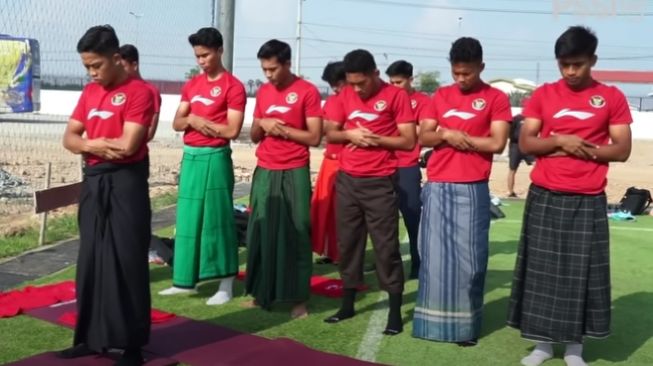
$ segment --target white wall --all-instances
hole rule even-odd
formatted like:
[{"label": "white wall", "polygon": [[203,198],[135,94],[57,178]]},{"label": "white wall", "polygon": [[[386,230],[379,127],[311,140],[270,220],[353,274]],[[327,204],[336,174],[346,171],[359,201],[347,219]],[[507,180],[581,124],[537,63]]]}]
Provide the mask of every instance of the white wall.
[{"label": "white wall", "polygon": [[[80,91],[75,91],[41,90],[41,114],[50,115],[69,116],[72,112],[81,93]],[[162,103],[160,117],[160,124],[157,132],[157,136],[174,136],[175,134],[171,127],[172,121],[180,99],[180,95],[164,94],[162,97]],[[653,140],[653,112],[645,112],[631,111],[634,121],[632,127],[634,139],[647,140]],[[245,114],[245,126],[250,126],[252,122],[252,118],[255,101],[255,98],[248,98]],[[512,108],[513,114],[519,113],[522,108]]]}]

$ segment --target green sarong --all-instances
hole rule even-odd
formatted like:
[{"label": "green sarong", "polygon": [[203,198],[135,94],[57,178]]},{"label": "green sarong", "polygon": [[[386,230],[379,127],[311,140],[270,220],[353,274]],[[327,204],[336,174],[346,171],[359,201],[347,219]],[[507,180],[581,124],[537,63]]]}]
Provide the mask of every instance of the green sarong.
[{"label": "green sarong", "polygon": [[248,248],[246,286],[246,292],[254,297],[257,304],[265,309],[269,309],[274,302],[302,302],[308,300],[312,262],[309,209],[311,192],[309,171],[308,167],[286,170],[268,170],[257,166],[254,173],[250,199],[251,213],[248,224],[247,238]]},{"label": "green sarong", "polygon": [[233,200],[234,178],[230,147],[198,147],[184,146],[184,151],[180,176],[177,209],[173,270],[173,286],[192,289],[198,281],[216,278],[230,277],[236,275],[238,270],[238,249],[233,212]]}]

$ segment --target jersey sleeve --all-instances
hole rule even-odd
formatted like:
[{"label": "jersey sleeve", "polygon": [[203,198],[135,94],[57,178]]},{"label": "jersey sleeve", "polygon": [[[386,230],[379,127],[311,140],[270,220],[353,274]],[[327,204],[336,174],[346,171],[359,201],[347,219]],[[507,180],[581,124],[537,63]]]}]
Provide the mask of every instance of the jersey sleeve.
[{"label": "jersey sleeve", "polygon": [[313,86],[309,88],[308,87],[304,101],[305,115],[307,118],[316,117],[322,117],[321,98],[319,93],[317,89]]},{"label": "jersey sleeve", "polygon": [[345,120],[345,114],[342,94],[338,94],[329,97],[326,102],[324,108],[324,119],[329,121],[340,125],[344,124]]},{"label": "jersey sleeve", "polygon": [[526,118],[534,118],[539,120],[543,120],[542,103],[543,94],[544,86],[535,90],[535,91],[523,110],[522,114]]},{"label": "jersey sleeve", "polygon": [[145,88],[141,89],[136,89],[130,96],[124,112],[124,122],[132,122],[146,126],[150,126],[154,112],[154,101],[150,90]]},{"label": "jersey sleeve", "polygon": [[151,91],[153,95],[154,107],[154,113],[160,113],[160,109],[161,103],[162,100],[161,95],[157,87],[151,84],[147,84],[150,86]]},{"label": "jersey sleeve", "polygon": [[436,90],[436,93],[426,101],[424,106],[422,110],[421,111],[420,119],[430,119],[437,120],[437,116],[438,116],[437,112],[436,97],[437,99],[439,94]]},{"label": "jersey sleeve", "polygon": [[429,117],[425,117],[427,114],[427,110],[429,106],[430,102],[430,98],[428,96],[424,95],[419,95],[419,96],[415,98],[415,100],[417,104],[415,109],[414,110],[414,114],[416,119],[416,123],[420,124],[419,123],[419,121]]},{"label": "jersey sleeve", "polygon": [[511,124],[512,120],[512,115],[510,103],[508,96],[501,91],[497,91],[497,95],[491,108],[490,115],[490,121],[505,121]]},{"label": "jersey sleeve", "polygon": [[244,112],[247,100],[245,89],[244,85],[239,81],[235,81],[228,90],[227,96],[227,105],[228,109],[236,110],[242,112]]},{"label": "jersey sleeve", "polygon": [[625,97],[623,93],[619,89],[615,88],[613,89],[613,97],[609,106],[610,108],[609,121],[608,121],[610,125],[625,124],[629,124],[633,121],[629,106]]},{"label": "jersey sleeve", "polygon": [[415,115],[412,108],[409,96],[404,90],[400,90],[397,94],[393,101],[392,110],[394,115],[392,116],[397,124],[408,123],[414,123],[416,120]]},{"label": "jersey sleeve", "polygon": [[343,106],[339,96],[337,95],[333,95],[328,98],[324,104],[324,119],[341,125],[341,124],[345,123],[345,115]]},{"label": "jersey sleeve", "polygon": [[188,80],[183,86],[181,92],[181,102],[190,102],[189,91],[192,80]]},{"label": "jersey sleeve", "polygon": [[82,92],[75,108],[70,118],[78,121],[84,123],[86,119],[87,114],[86,107],[86,101],[88,90],[86,87]]},{"label": "jersey sleeve", "polygon": [[262,96],[264,91],[264,87],[260,87],[256,94],[255,104],[253,114],[253,118],[258,119],[264,118],[261,103],[263,97]]}]

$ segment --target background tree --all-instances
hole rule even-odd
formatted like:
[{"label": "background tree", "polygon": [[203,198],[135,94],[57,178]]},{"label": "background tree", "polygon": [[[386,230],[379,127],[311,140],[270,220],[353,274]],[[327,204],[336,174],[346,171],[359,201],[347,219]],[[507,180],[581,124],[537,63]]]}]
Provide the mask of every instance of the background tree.
[{"label": "background tree", "polygon": [[514,91],[509,94],[509,98],[511,106],[516,107],[522,107],[523,101],[531,96],[531,93],[526,92]]},{"label": "background tree", "polygon": [[194,66],[194,67],[189,70],[189,71],[185,73],[185,77],[186,79],[190,79],[199,74],[200,73],[200,69],[199,66]]},{"label": "background tree", "polygon": [[432,94],[441,84],[439,80],[440,75],[440,71],[429,71],[418,73],[414,78],[415,85],[415,89],[428,94]]}]

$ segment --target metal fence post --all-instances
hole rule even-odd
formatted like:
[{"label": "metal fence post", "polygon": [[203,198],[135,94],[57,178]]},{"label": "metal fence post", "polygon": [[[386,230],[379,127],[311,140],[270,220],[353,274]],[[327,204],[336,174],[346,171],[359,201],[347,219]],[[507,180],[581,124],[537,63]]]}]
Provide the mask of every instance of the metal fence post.
[{"label": "metal fence post", "polygon": [[[47,219],[48,211],[41,213],[41,220],[39,240],[39,246],[44,245],[45,241],[45,237],[47,225]],[[51,172],[51,162],[48,162],[46,166],[46,172],[45,176],[44,189],[50,188]]]}]

